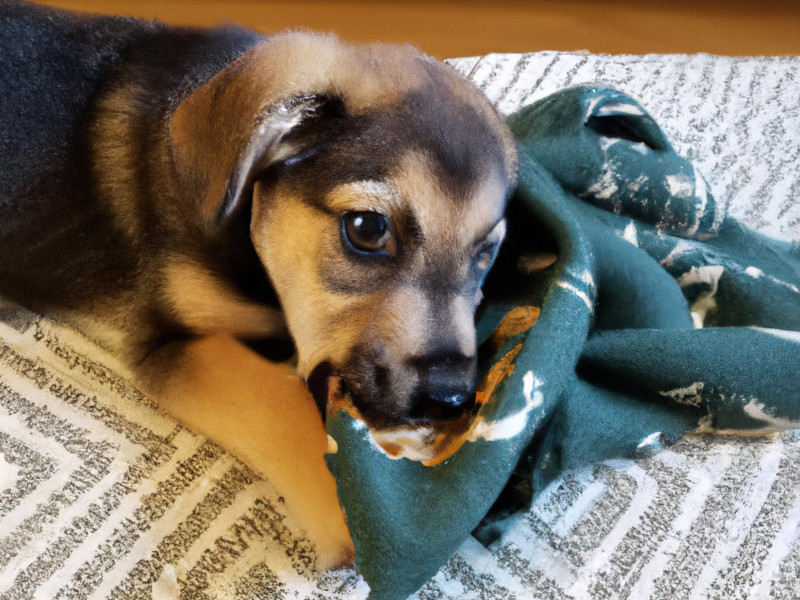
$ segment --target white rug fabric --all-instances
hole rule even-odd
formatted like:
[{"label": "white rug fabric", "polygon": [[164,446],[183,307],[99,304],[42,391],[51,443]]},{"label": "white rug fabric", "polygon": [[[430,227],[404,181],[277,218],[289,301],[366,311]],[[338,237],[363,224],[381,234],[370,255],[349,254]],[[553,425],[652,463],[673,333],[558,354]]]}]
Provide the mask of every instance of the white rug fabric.
[{"label": "white rug fabric", "polygon": [[[7,304],[0,304],[0,600],[107,599],[361,599],[369,592],[355,571],[318,572],[314,549],[286,511],[278,490],[225,451],[170,419],[133,388],[122,365],[74,331]],[[691,436],[658,453],[592,465],[565,474],[540,494],[530,511],[509,517],[499,538],[487,547],[470,537],[416,597],[420,600],[485,598],[596,599],[761,598],[794,599],[800,596],[800,433],[786,432],[758,438]],[[719,202],[748,226],[782,240],[800,241],[800,58],[731,58],[702,55],[605,56],[548,52],[455,59],[451,63],[475,81],[506,115],[564,86],[600,81],[638,98],[667,133],[677,150],[699,165]]]},{"label": "white rug fabric", "polygon": [[127,382],[124,368],[102,350],[69,329],[6,304],[0,328],[0,597],[4,600],[108,599],[251,598],[311,597],[342,598],[351,596],[324,592],[326,581],[317,570],[315,550],[289,516],[277,491],[231,455],[167,417]]},{"label": "white rug fabric", "polygon": [[470,538],[443,569],[417,596],[420,600],[477,598],[616,599],[797,599],[800,592],[800,437],[794,432],[755,438],[690,437],[649,458],[596,464],[566,475],[546,488],[529,512],[513,516],[504,526],[505,534],[487,548]]}]

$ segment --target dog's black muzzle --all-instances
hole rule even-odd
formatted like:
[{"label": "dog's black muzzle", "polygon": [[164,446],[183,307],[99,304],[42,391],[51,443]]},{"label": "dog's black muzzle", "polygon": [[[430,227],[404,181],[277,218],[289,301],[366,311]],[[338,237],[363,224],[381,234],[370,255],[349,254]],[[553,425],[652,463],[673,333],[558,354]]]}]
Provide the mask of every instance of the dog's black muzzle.
[{"label": "dog's black muzzle", "polygon": [[476,358],[454,353],[444,354],[440,353],[413,358],[405,363],[390,367],[379,361],[366,360],[358,364],[357,368],[345,368],[340,372],[329,362],[325,361],[314,368],[307,379],[307,383],[324,418],[328,409],[331,381],[337,378],[337,393],[347,398],[371,427],[381,429],[412,425],[434,425],[457,420],[471,413],[475,407]]}]

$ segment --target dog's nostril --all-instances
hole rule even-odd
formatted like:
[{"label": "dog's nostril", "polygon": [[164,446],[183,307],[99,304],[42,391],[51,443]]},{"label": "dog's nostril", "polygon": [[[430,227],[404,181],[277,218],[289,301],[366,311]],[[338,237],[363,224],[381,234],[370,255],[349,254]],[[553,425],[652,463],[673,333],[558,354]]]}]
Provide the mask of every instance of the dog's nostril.
[{"label": "dog's nostril", "polygon": [[455,420],[471,410],[475,403],[474,391],[439,390],[420,393],[416,399],[412,416],[417,419],[440,420]]}]

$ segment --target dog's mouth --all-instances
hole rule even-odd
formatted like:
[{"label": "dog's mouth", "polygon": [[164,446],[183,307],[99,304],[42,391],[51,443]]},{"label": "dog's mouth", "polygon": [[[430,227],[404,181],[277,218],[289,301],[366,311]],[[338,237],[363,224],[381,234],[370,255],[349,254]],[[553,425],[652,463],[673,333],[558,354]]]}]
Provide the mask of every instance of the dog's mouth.
[{"label": "dog's mouth", "polygon": [[332,364],[328,361],[324,361],[314,368],[306,379],[306,383],[314,399],[320,413],[324,419],[328,416],[329,390],[331,386],[331,379],[339,378],[335,372]]},{"label": "dog's mouth", "polygon": [[338,374],[330,363],[324,362],[316,367],[307,379],[307,384],[323,417],[326,418],[342,409],[352,418],[363,422],[367,427],[373,442],[388,458],[397,459],[404,458],[419,462],[426,466],[433,466],[450,458],[465,442],[466,434],[474,420],[474,412],[467,412],[454,419],[432,420],[412,420],[392,424],[378,423],[366,416],[357,406],[348,390],[344,379]]}]

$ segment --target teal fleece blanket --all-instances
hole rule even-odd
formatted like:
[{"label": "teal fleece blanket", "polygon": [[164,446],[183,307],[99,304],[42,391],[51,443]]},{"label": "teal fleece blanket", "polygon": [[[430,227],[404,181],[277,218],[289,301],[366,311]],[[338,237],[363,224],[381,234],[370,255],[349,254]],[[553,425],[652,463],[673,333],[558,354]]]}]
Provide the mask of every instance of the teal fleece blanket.
[{"label": "teal fleece blanket", "polygon": [[762,431],[800,426],[800,248],[753,233],[723,213],[697,169],[675,152],[659,127],[637,102],[616,90],[587,86],[564,90],[521,110],[508,120],[520,149],[520,186],[508,209],[509,235],[485,287],[485,301],[478,318],[481,372],[479,421],[469,441],[451,458],[433,467],[386,457],[370,440],[366,428],[342,411],[328,418],[328,431],[338,444],[338,452],[327,456],[356,546],[356,566],[371,586],[373,600],[403,599],[424,584],[489,513],[509,508],[495,502],[529,488],[533,496],[564,470],[594,461],[654,451],[693,431]]}]

